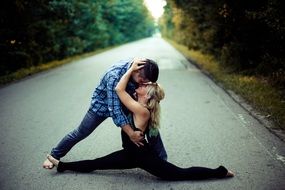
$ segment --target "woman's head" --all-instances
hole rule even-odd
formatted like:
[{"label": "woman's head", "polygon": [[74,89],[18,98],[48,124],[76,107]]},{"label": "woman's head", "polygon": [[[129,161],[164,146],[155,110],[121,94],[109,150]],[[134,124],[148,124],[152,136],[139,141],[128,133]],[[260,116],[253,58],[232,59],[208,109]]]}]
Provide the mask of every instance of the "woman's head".
[{"label": "woman's head", "polygon": [[151,83],[146,86],[147,91],[146,92],[147,97],[146,106],[149,109],[150,113],[150,127],[157,128],[159,127],[160,123],[160,101],[164,99],[165,95],[163,88],[157,83]]},{"label": "woman's head", "polygon": [[156,83],[151,83],[147,84],[146,88],[147,88],[148,103],[152,108],[152,104],[156,102],[158,103],[162,100],[164,99],[165,95],[163,88],[157,83],[155,82]]}]

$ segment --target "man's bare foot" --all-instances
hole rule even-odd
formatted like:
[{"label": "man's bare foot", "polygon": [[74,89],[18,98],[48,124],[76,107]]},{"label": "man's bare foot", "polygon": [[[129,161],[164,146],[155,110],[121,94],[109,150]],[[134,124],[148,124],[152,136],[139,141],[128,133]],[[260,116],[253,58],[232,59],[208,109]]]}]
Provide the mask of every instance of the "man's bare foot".
[{"label": "man's bare foot", "polygon": [[47,159],[54,165],[57,167],[59,163],[59,160],[56,159],[50,155],[47,155]]},{"label": "man's bare foot", "polygon": [[228,170],[228,172],[226,176],[227,177],[234,177],[234,173],[232,171]]},{"label": "man's bare foot", "polygon": [[54,164],[47,159],[46,159],[43,164],[43,168],[48,169],[52,169],[54,166]]}]

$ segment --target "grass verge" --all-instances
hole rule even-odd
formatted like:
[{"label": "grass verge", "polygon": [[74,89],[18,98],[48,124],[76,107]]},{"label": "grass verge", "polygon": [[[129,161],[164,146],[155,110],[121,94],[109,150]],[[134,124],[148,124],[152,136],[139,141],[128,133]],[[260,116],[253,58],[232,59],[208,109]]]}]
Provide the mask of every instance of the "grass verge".
[{"label": "grass verge", "polygon": [[233,91],[240,96],[249,104],[256,110],[269,120],[273,121],[274,125],[272,126],[266,126],[274,129],[281,130],[285,133],[285,100],[280,91],[276,88],[270,85],[268,81],[264,78],[256,76],[251,76],[239,74],[230,73],[223,69],[218,62],[211,56],[203,54],[201,52],[190,50],[184,46],[168,40],[169,44],[170,43],[184,55],[188,59],[194,61],[197,66],[202,70],[207,73],[215,80],[221,84],[224,88],[229,89]]},{"label": "grass verge", "polygon": [[113,48],[118,46],[113,46],[107,48],[99,49],[95,51],[83,54],[70,57],[67,58],[62,60],[56,60],[46,63],[41,64],[36,66],[33,66],[29,68],[23,68],[16,71],[12,73],[2,76],[0,76],[0,86],[2,86],[11,82],[19,80],[36,73],[43,71],[60,66],[66,64],[70,63],[73,61],[74,61],[87,57],[98,54]]}]

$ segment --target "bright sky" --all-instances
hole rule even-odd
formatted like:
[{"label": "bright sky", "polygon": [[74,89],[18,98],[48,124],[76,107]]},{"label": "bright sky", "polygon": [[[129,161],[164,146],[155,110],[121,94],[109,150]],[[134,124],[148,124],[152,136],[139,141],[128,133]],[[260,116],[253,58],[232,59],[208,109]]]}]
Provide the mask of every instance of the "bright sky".
[{"label": "bright sky", "polygon": [[162,15],[164,11],[163,7],[166,5],[166,1],[164,0],[144,0],[146,7],[148,8],[155,19],[156,20],[158,20],[159,17],[162,16]]}]

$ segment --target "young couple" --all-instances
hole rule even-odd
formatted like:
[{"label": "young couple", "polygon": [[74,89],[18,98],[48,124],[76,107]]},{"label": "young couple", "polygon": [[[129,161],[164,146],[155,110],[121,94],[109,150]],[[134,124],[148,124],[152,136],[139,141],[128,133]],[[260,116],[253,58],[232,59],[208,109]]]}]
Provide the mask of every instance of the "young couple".
[{"label": "young couple", "polygon": [[[122,61],[112,66],[105,74],[101,80],[99,86],[96,88],[92,97],[91,106],[79,127],[65,136],[56,147],[52,149],[51,154],[47,156],[47,160],[43,164],[43,168],[50,169],[56,166],[58,172],[63,172],[66,170],[81,172],[90,172],[95,170],[122,169],[140,168],[145,170],[153,175],[165,180],[195,180],[213,178],[233,177],[235,175],[223,166],[214,169],[203,167],[198,167],[180,168],[166,161],[167,155],[158,130],[160,119],[160,102],[164,97],[164,92],[160,85],[156,83],[159,73],[158,65],[153,61],[149,59],[132,59],[134,60]],[[59,159],[64,156],[75,144],[89,135],[100,123],[104,121],[107,117],[111,117],[116,125],[121,128],[122,150],[117,151],[103,157],[92,160],[86,160],[71,162],[63,162]]]}]

